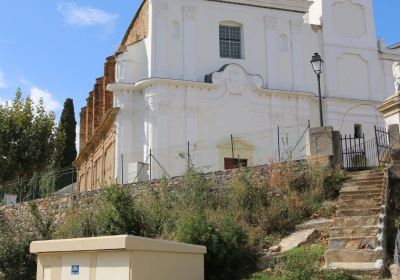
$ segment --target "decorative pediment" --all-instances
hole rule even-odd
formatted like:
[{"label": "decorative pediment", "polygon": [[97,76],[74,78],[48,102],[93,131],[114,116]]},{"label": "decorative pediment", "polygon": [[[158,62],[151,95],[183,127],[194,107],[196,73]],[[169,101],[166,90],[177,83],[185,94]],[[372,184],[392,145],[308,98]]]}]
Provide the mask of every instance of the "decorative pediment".
[{"label": "decorative pediment", "polygon": [[240,95],[245,92],[249,90],[261,89],[263,85],[263,78],[259,75],[255,75],[247,73],[243,67],[237,64],[228,64],[224,66],[218,71],[205,76],[205,82],[214,84],[218,86],[226,86],[226,91],[233,95]]},{"label": "decorative pediment", "polygon": [[[306,13],[313,2],[312,1],[304,0],[226,0],[223,2],[250,6],[255,6],[269,8],[277,9],[296,12],[301,12]],[[206,0],[209,1],[216,1],[214,0]]]},{"label": "decorative pediment", "polygon": [[[234,149],[241,150],[249,150],[251,151],[255,149],[255,146],[239,138],[234,138],[233,140]],[[229,141],[226,141],[217,145],[218,148],[221,149],[225,149],[229,151],[230,152],[232,148],[232,142],[231,140],[227,140]]]}]

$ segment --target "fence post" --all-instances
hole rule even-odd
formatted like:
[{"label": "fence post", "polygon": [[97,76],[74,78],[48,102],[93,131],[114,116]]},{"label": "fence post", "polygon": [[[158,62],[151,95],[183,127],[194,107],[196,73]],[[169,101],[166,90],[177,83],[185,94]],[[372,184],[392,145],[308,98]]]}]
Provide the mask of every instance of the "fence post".
[{"label": "fence post", "polygon": [[277,128],[277,132],[278,138],[277,137],[278,141],[278,157],[280,163],[281,161],[281,156],[280,141],[280,129],[278,124]]},{"label": "fence post", "polygon": [[187,157],[188,161],[187,165],[188,167],[188,171],[191,167],[191,162],[190,147],[190,141],[188,141],[187,144]]},{"label": "fence post", "polygon": [[235,165],[234,162],[235,162],[234,149],[233,136],[231,133],[231,147],[232,153],[233,165]]},{"label": "fence post", "polygon": [[125,184],[124,183],[124,165],[123,158],[123,154],[121,154],[121,185]]},{"label": "fence post", "polygon": [[152,177],[152,151],[150,148],[149,163],[149,178],[151,181]]}]

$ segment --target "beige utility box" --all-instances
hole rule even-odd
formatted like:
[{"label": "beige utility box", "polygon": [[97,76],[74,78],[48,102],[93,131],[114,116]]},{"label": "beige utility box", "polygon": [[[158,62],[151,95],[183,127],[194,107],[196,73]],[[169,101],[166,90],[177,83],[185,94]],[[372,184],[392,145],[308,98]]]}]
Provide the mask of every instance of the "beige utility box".
[{"label": "beige utility box", "polygon": [[37,280],[158,280],[204,280],[204,255],[206,251],[206,247],[175,242],[151,239],[127,235],[119,236],[102,237],[75,239],[43,241],[32,242],[30,246],[30,252],[38,255],[37,272]]}]

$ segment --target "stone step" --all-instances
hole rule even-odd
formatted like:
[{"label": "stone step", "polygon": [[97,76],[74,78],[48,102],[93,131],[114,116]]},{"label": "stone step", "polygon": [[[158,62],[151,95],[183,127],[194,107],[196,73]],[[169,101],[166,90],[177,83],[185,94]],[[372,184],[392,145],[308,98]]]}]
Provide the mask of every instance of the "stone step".
[{"label": "stone step", "polygon": [[375,208],[376,207],[380,207],[382,204],[381,199],[350,199],[348,200],[340,200],[337,202],[337,206],[338,210],[340,208],[357,207],[371,207]]},{"label": "stone step", "polygon": [[363,190],[343,190],[343,188],[340,192],[340,195],[343,196],[348,196],[361,194],[378,195],[383,195],[383,189],[379,189]]},{"label": "stone step", "polygon": [[383,176],[383,170],[379,169],[368,169],[370,170],[366,170],[350,172],[348,174],[353,177],[353,176],[362,175],[378,174],[382,174]]},{"label": "stone step", "polygon": [[347,227],[368,226],[378,226],[380,220],[378,215],[372,215],[370,216],[366,216],[358,217],[360,216],[346,217],[336,217],[333,222],[332,227]]},{"label": "stone step", "polygon": [[365,262],[376,262],[377,260],[382,258],[382,251],[368,250],[332,250],[330,249],[325,252],[325,262],[329,263],[338,262],[358,263]]},{"label": "stone step", "polygon": [[365,216],[378,215],[382,212],[382,208],[381,207],[367,208],[358,208],[356,207],[352,209],[338,209],[336,212],[336,216],[338,217],[357,216]]},{"label": "stone step", "polygon": [[382,185],[384,184],[384,180],[383,178],[380,178],[376,179],[359,179],[353,180],[355,179],[348,180],[343,183],[343,185],[378,185]]},{"label": "stone step", "polygon": [[375,191],[378,193],[383,193],[383,187],[381,186],[363,186],[365,187],[357,186],[346,186],[348,187],[343,187],[340,191],[341,194],[345,193],[354,192],[364,192],[368,193],[372,191],[374,192]]},{"label": "stone step", "polygon": [[337,203],[337,205],[348,203],[350,202],[355,203],[369,202],[374,203],[382,203],[382,199],[380,195],[375,196],[377,197],[366,196],[354,197],[339,197],[339,199]]},{"label": "stone step", "polygon": [[351,201],[339,203],[337,205],[337,211],[342,211],[361,210],[370,209],[374,210],[382,207],[382,204],[378,202],[374,202],[374,201],[367,202],[356,200],[352,201]]},{"label": "stone step", "polygon": [[362,179],[360,180],[369,179],[383,179],[385,177],[383,171],[382,173],[378,173],[362,174],[358,174],[347,177],[347,180],[357,180]]},{"label": "stone step", "polygon": [[350,262],[352,263],[346,262],[329,262],[331,263],[326,263],[324,267],[322,268],[325,270],[340,270],[348,272],[355,276],[367,276],[374,277],[374,280],[375,279],[381,275],[383,271],[383,268],[376,265],[376,262]]},{"label": "stone step", "polygon": [[377,226],[359,226],[355,227],[331,227],[330,230],[330,238],[344,237],[361,236],[375,236],[378,234],[379,230]]},{"label": "stone step", "polygon": [[373,193],[363,192],[361,193],[354,193],[356,194],[350,193],[344,193],[339,197],[339,201],[355,200],[360,199],[378,199],[382,200],[382,193]]},{"label": "stone step", "polygon": [[333,237],[328,239],[328,243],[329,249],[334,250],[346,249],[347,250],[354,250],[367,249],[372,250],[378,247],[378,243],[376,235],[372,236],[368,236],[350,237]]}]

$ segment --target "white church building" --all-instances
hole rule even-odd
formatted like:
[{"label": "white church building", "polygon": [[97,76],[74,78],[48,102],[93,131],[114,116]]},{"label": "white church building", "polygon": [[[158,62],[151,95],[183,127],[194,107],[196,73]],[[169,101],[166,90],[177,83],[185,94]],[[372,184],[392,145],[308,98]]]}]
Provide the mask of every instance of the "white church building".
[{"label": "white church building", "polygon": [[[239,164],[250,166],[265,164],[274,161],[289,151],[294,158],[305,156],[305,150],[297,142],[303,141],[303,134],[308,125],[319,126],[320,122],[317,78],[310,63],[313,53],[319,53],[324,61],[322,71],[322,108],[324,124],[330,126],[344,134],[358,135],[365,132],[365,139],[374,137],[374,125],[384,125],[383,118],[376,108],[380,103],[395,92],[395,81],[392,64],[400,60],[400,46],[386,47],[376,36],[372,0],[214,0],[144,0],[115,56],[115,81],[109,82],[107,88],[113,95],[113,113],[107,118],[111,125],[102,133],[113,149],[96,152],[100,144],[90,144],[95,141],[86,136],[86,144],[78,158],[79,179],[86,189],[97,188],[108,179],[126,183],[143,177],[139,170],[148,170],[149,166],[140,164],[152,160],[151,170],[144,172],[154,178],[181,175],[189,164],[204,171],[225,170]],[[92,137],[100,137],[94,128]],[[101,160],[101,168],[95,163]]]}]

